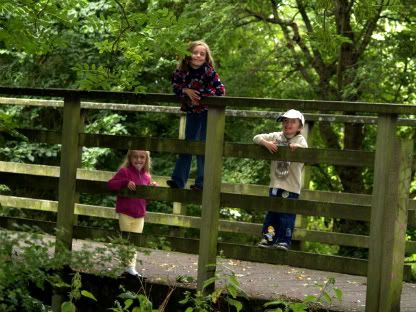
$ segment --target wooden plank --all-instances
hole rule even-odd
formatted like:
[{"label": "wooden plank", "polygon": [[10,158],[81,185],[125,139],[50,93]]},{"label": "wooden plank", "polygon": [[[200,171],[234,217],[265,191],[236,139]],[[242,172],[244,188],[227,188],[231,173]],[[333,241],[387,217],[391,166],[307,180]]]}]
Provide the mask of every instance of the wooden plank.
[{"label": "wooden plank", "polygon": [[[327,255],[319,255],[307,252],[289,251],[287,255],[283,252],[271,249],[264,249],[253,246],[225,243],[219,242],[217,250],[228,257],[236,259],[263,263],[282,264],[341,273],[361,275],[365,275],[367,263],[366,260]],[[56,223],[52,222],[0,216],[0,227],[5,229],[16,230],[16,224],[39,228],[45,232],[53,235]],[[111,230],[88,227],[74,226],[74,238],[81,239],[98,239],[101,241],[110,241],[111,238],[118,238],[120,233],[117,229]],[[197,254],[199,242],[197,239],[170,237],[164,237],[165,241],[169,244],[172,250],[181,252]],[[129,240],[134,244],[138,246],[145,247],[146,242],[150,240],[156,241],[162,236],[155,234],[140,234],[130,233]],[[404,268],[405,275],[402,277],[407,281],[411,280],[411,269],[407,264]]]},{"label": "wooden plank", "polygon": [[221,190],[222,160],[224,139],[225,117],[225,106],[220,107],[212,107],[208,110],[207,131],[205,151],[204,180],[201,213],[200,242],[199,249],[197,283],[197,289],[201,291],[208,292],[213,291],[215,287],[215,283],[204,289],[203,286],[205,281],[215,276],[216,268],[217,242],[218,235],[219,215],[221,200]]},{"label": "wooden plank", "polygon": [[262,146],[253,144],[231,143],[226,142],[224,148],[224,157],[233,157],[259,159],[270,160],[288,160],[296,162],[302,162],[306,164],[319,164],[323,163],[357,167],[372,167],[374,160],[374,153],[372,152],[354,150],[316,149],[318,148],[298,149],[295,151],[291,151],[286,147],[279,147],[279,152],[272,154],[269,152]]},{"label": "wooden plank", "polygon": [[140,149],[152,151],[176,153],[188,153],[196,155],[204,155],[204,143],[199,141],[185,141],[177,139],[169,139],[146,137],[122,136],[116,135],[90,134],[84,133],[80,135],[80,141],[83,146],[88,147],[104,147],[120,149]]},{"label": "wooden plank", "polygon": [[[369,265],[367,277],[366,311],[370,312],[375,311],[383,311],[380,305],[382,301],[381,294],[381,285],[383,270],[383,246],[384,234],[383,221],[385,210],[386,195],[391,185],[389,179],[389,169],[393,164],[394,156],[392,150],[396,139],[394,131],[396,120],[388,115],[379,115],[376,145],[375,165],[374,169],[372,205],[373,211],[371,218],[370,229],[370,237],[371,245],[369,251]],[[400,311],[400,307],[396,310]]]},{"label": "wooden plank", "polygon": [[[80,112],[80,117],[78,133],[84,132],[85,128],[85,123],[86,113],[85,109],[81,109]],[[78,169],[82,167],[82,154],[83,146],[79,144],[78,143],[77,152],[76,150],[77,155],[77,159],[78,159],[76,172],[76,176],[78,172]],[[80,196],[79,192],[76,191],[74,197],[74,203],[76,203],[80,201]],[[78,216],[76,213],[74,216],[74,223],[72,224],[76,225],[78,222]]]},{"label": "wooden plank", "polygon": [[177,96],[170,94],[147,94],[143,93],[127,92],[101,91],[65,89],[57,88],[34,88],[12,87],[4,87],[0,86],[0,94],[9,95],[20,95],[54,97],[76,97],[82,99],[111,101],[135,104],[139,103],[144,104],[144,103],[171,102],[175,103],[179,102]]},{"label": "wooden plank", "polygon": [[[286,160],[302,162],[306,164],[318,164],[325,163],[337,165],[360,167],[373,167],[374,153],[372,152],[353,150],[340,150],[318,149],[311,148],[305,149],[299,149],[292,153],[287,147],[280,148],[278,153],[272,154],[267,151],[264,147],[254,144],[228,143],[224,143],[224,157],[233,157],[272,160]],[[164,139],[160,138],[94,134],[80,133],[80,145],[87,147],[103,147],[119,149],[140,149],[159,152],[182,153],[187,153],[197,155],[204,155],[204,143],[197,141],[186,141],[175,139]],[[38,130],[18,129],[21,133],[25,135],[33,142],[40,142],[52,144],[58,144],[60,137],[59,133],[54,131]]]},{"label": "wooden plank", "polygon": [[[33,184],[33,188],[43,185],[43,187],[50,189],[56,182],[50,179],[45,179],[41,176],[55,177],[59,177],[59,167],[53,166],[25,164],[0,161],[0,175],[3,181],[7,181],[7,183],[20,184]],[[302,190],[301,199],[321,202],[334,203],[357,204],[366,206],[371,204],[372,195],[334,192]],[[238,194],[245,193],[249,195],[260,195],[267,196],[269,187],[262,185],[236,184],[222,183],[222,191],[226,193],[234,193]],[[105,171],[78,169],[77,174],[77,178],[82,180],[101,181],[105,182],[115,174],[109,171]],[[408,222],[410,226],[415,219],[416,200],[409,199],[409,218]],[[165,184],[167,177],[158,176],[154,176],[155,180],[162,185]],[[22,175],[26,173],[26,177],[21,176],[20,178],[13,179],[13,175],[7,175],[7,173],[14,173]],[[106,187],[101,187],[106,191]],[[168,199],[166,196],[161,198]],[[86,185],[84,189],[89,188]],[[194,202],[198,202],[196,199]]]},{"label": "wooden plank", "polygon": [[[225,97],[208,97],[203,100],[211,107],[217,106],[226,107],[246,107],[273,108],[281,111],[285,111],[292,108],[302,111],[317,111],[356,112],[378,113],[391,114],[407,114],[416,115],[416,105],[412,105],[380,103],[352,102],[342,101],[305,100],[285,99],[269,99],[255,98],[233,97],[223,96]],[[178,103],[177,96],[170,94],[160,94],[125,92],[104,91],[72,90],[68,89],[5,87],[0,87],[0,94],[17,96],[18,95],[58,97],[75,96],[82,99],[111,101],[136,104],[141,103],[169,102]]]},{"label": "wooden plank", "polygon": [[18,174],[5,172],[0,172],[0,181],[4,184],[12,188],[15,187],[22,188],[23,186],[42,191],[42,190],[47,191],[57,191],[58,187],[58,179],[54,177],[31,175]]},{"label": "wooden plank", "polygon": [[396,116],[380,115],[379,120],[376,148],[376,164],[375,164],[370,238],[368,281],[366,305],[366,311],[400,311],[400,304],[405,246],[406,219],[413,149],[413,142],[409,141],[399,143],[395,135]]},{"label": "wooden plank", "polygon": [[63,121],[62,141],[58,196],[57,228],[56,239],[57,243],[55,252],[59,253],[60,244],[68,250],[72,250],[72,231],[74,220],[74,211],[76,187],[76,175],[79,162],[78,146],[78,134],[80,126],[80,99],[76,97],[65,97]]},{"label": "wooden plank", "polygon": [[[178,107],[168,106],[144,105],[136,105],[116,103],[111,103],[91,102],[81,101],[81,109],[100,110],[111,110],[132,112],[140,112],[163,113],[180,115],[182,113]],[[326,114],[303,113],[307,121],[329,121],[333,123],[352,123],[373,124],[377,124],[377,116],[342,115]],[[0,105],[13,105],[45,107],[59,108],[63,108],[63,101],[57,100],[25,99],[27,98],[12,98],[0,97]],[[225,113],[227,117],[250,118],[274,119],[282,112],[272,111],[244,110],[236,110],[226,109]],[[408,118],[399,118],[397,124],[399,126],[416,126],[416,119]]]},{"label": "wooden plank", "polygon": [[[368,248],[369,240],[368,236],[343,233],[318,231],[295,228],[293,240],[317,242],[327,244],[357,247],[362,248]],[[3,207],[27,209],[42,211],[57,212],[57,201],[1,195],[0,196],[0,202]],[[164,213],[148,212],[146,216],[146,223],[165,225],[186,228],[193,228],[198,229],[200,225],[200,217],[168,214]],[[220,232],[242,233],[250,235],[258,235],[261,231],[261,224],[235,221],[220,220],[219,227]],[[108,207],[76,203],[74,213],[77,215],[113,219],[117,219],[115,211],[113,207]],[[406,241],[406,253],[411,254],[416,253],[416,241]]]},{"label": "wooden plank", "polygon": [[21,128],[17,128],[16,130],[24,135],[28,138],[30,142],[35,143],[59,144],[61,144],[62,140],[60,131],[48,130],[29,129]]},{"label": "wooden plank", "polygon": [[[185,139],[186,119],[186,116],[183,112],[180,116],[179,123],[179,128],[178,139],[183,140]],[[185,215],[186,213],[186,208],[185,206],[178,202],[173,202],[173,214],[181,214]]]},{"label": "wooden plank", "polygon": [[226,97],[221,97],[221,101],[215,97],[209,97],[204,100],[210,107],[217,106],[223,106],[239,108],[245,107],[268,108],[273,108],[282,111],[286,111],[289,109],[296,109],[303,112],[312,111],[319,111],[348,112],[355,113],[360,112],[384,114],[407,114],[414,115],[416,111],[416,105],[377,103],[359,102],[337,101],[310,100],[280,99],[249,98],[241,97]]},{"label": "wooden plank", "polygon": [[[365,205],[371,205],[372,195],[370,194],[359,194],[340,192],[335,192],[303,189],[301,192],[301,199],[307,200],[336,203],[356,204]],[[0,161],[0,172],[34,175],[37,176],[42,176],[59,177],[59,167],[46,165],[30,164]],[[227,193],[245,194],[250,195],[268,196],[268,186],[266,185],[245,184],[231,183],[222,183],[222,192]],[[114,174],[114,172],[110,171],[83,169],[77,169],[77,179],[95,181],[107,182]],[[156,181],[163,186],[170,177],[164,176],[152,176]],[[409,199],[409,211],[416,211],[416,200]]]},{"label": "wooden plank", "polygon": [[[79,132],[81,121],[80,98],[72,95],[64,97],[64,105],[60,164],[60,168],[58,192],[58,205],[56,229],[55,257],[67,250],[72,250],[73,228],[75,218],[74,213],[75,202],[77,197],[76,188],[76,178],[77,168],[80,162],[79,157]],[[51,306],[53,311],[60,311],[62,303],[65,301],[66,295],[61,287],[55,286],[53,289],[52,301]],[[66,268],[59,273],[64,279]]]},{"label": "wooden plank", "polygon": [[334,203],[315,202],[303,200],[290,200],[286,199],[260,196],[221,193],[221,205],[224,207],[231,207],[240,208],[248,210],[265,211],[271,211],[291,213],[316,216],[324,216],[338,218],[342,218],[354,220],[369,221],[370,219],[370,207],[362,205],[357,205]]},{"label": "wooden plank", "polygon": [[412,169],[413,147],[414,143],[413,140],[402,140],[398,149],[394,149],[395,157],[394,161],[400,163],[396,166],[391,166],[399,169],[395,172],[389,172],[394,175],[395,179],[390,176],[389,180],[391,184],[387,205],[388,209],[384,215],[383,229],[385,238],[383,252],[383,267],[381,291],[380,296],[382,299],[381,305],[386,312],[388,307],[391,307],[390,311],[400,307],[400,301],[402,289],[403,270],[406,232],[409,191]]},{"label": "wooden plank", "polygon": [[[318,231],[295,228],[293,240],[317,242],[328,244],[348,246],[363,248],[368,248],[369,240],[368,236],[342,233]],[[57,212],[57,201],[1,195],[0,196],[0,202],[3,207],[26,209],[41,211]],[[148,212],[146,216],[146,223],[156,224],[186,228],[193,228],[198,229],[200,225],[200,217],[180,215],[174,215],[166,213]],[[223,232],[242,233],[250,235],[258,235],[261,231],[262,225],[257,223],[242,222],[236,221],[220,220],[219,225],[219,231]],[[75,214],[77,215],[113,219],[117,219],[114,207],[108,207],[75,203]],[[416,253],[416,241],[406,241],[406,253],[411,254]]]},{"label": "wooden plank", "polygon": [[[357,205],[299,200],[295,201],[278,198],[272,198],[264,196],[259,196],[225,193],[221,193],[221,207],[228,207],[241,208],[246,210],[288,212],[306,215],[331,217],[365,221],[369,221],[370,217],[370,207],[361,205]],[[135,192],[131,192],[124,190],[119,193],[124,196],[129,196],[163,201],[201,204],[201,194],[187,189],[172,189],[161,187],[139,186]],[[84,180],[77,180],[77,190],[84,193],[107,194],[116,194],[106,188],[106,182],[100,182]],[[41,180],[38,176],[30,180],[27,175],[21,175],[15,179],[14,184],[18,185],[28,180],[33,181],[38,184],[33,187],[41,187],[49,188],[54,187],[50,178],[43,177]],[[0,173],[1,177],[10,182],[7,173]]]}]

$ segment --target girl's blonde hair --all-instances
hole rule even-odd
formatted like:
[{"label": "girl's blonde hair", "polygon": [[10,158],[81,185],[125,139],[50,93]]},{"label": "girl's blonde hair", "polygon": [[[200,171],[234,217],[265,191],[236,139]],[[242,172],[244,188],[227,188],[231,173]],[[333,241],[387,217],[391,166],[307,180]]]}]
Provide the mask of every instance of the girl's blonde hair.
[{"label": "girl's blonde hair", "polygon": [[[188,51],[192,53],[193,49],[197,46],[202,46],[205,48],[206,52],[206,63],[212,67],[214,67],[214,62],[211,51],[207,43],[201,40],[197,40],[199,41],[194,41],[190,43],[188,47]],[[184,59],[178,65],[178,69],[182,71],[188,71],[189,69],[190,64],[191,60],[191,56],[189,55],[188,55],[184,57]]]},{"label": "girl's blonde hair", "polygon": [[128,167],[132,165],[130,160],[133,153],[133,152],[138,151],[144,152],[146,155],[146,160],[144,165],[143,168],[144,171],[150,173],[151,167],[151,160],[150,153],[149,151],[137,150],[128,150],[126,157],[120,168],[124,167]]}]

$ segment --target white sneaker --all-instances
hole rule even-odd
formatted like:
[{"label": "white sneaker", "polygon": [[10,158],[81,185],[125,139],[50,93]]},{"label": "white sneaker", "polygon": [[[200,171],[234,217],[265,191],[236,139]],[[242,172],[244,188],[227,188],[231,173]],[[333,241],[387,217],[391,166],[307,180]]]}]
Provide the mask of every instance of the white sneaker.
[{"label": "white sneaker", "polygon": [[266,248],[271,247],[272,247],[272,243],[267,240],[268,239],[262,238],[262,240],[255,246],[260,247]]},{"label": "white sneaker", "polygon": [[141,274],[137,272],[135,268],[133,267],[127,267],[125,270],[125,272],[129,274],[134,276],[141,277]]},{"label": "white sneaker", "polygon": [[281,243],[274,244],[273,247],[278,249],[287,251],[289,248],[288,244],[284,242],[279,242]]}]

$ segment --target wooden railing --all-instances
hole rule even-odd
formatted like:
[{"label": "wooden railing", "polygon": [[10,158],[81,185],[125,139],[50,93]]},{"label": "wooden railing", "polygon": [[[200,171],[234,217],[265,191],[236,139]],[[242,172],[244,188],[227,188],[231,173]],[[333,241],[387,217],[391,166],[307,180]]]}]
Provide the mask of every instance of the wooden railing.
[{"label": "wooden railing", "polygon": [[[405,242],[406,215],[409,211],[409,223],[415,223],[414,202],[408,199],[411,166],[413,157],[412,142],[398,142],[395,131],[397,125],[415,125],[414,120],[396,118],[400,114],[415,114],[416,106],[409,105],[262,99],[222,97],[206,99],[210,107],[208,115],[208,130],[206,143],[196,142],[186,142],[176,139],[102,135],[81,132],[81,105],[86,109],[107,109],[134,110],[139,102],[142,108],[149,104],[173,103],[178,100],[172,95],[48,89],[0,88],[0,94],[64,98],[64,119],[62,132],[20,129],[31,141],[62,145],[60,168],[47,166],[0,163],[0,182],[10,186],[33,182],[34,187],[49,188],[58,188],[58,201],[0,196],[2,206],[57,211],[57,238],[70,250],[73,237],[88,238],[108,235],[105,230],[90,229],[74,226],[74,214],[111,218],[115,217],[113,209],[88,205],[76,204],[77,192],[110,194],[104,183],[112,173],[106,172],[93,172],[77,169],[80,158],[80,147],[106,147],[118,149],[134,148],[161,152],[205,154],[205,180],[203,194],[186,190],[174,190],[162,187],[139,187],[134,196],[157,200],[187,203],[202,203],[202,218],[180,215],[149,213],[147,221],[167,225],[200,228],[200,241],[173,237],[168,238],[175,250],[199,253],[198,287],[215,272],[210,264],[216,264],[217,249],[222,250],[225,256],[248,260],[288,264],[295,266],[363,275],[368,275],[367,310],[374,311],[375,306],[395,307],[399,301],[403,271],[404,251],[415,252],[415,242]],[[270,108],[281,112],[293,107],[303,111],[372,113],[378,116],[340,116],[304,114],[309,118],[333,120],[340,122],[359,122],[378,123],[377,152],[318,149],[312,148],[290,152],[283,147],[274,156],[258,145],[223,142],[226,106],[239,109],[245,107]],[[267,187],[221,183],[222,157],[240,157],[258,159],[283,159],[303,162],[308,165],[323,163],[346,166],[374,167],[374,190],[372,195],[303,191],[301,200],[295,201],[266,197]],[[219,220],[219,207],[234,207],[256,211],[272,211],[291,212],[302,215],[323,216],[355,220],[370,221],[371,231],[370,236],[312,231],[297,228],[294,239],[360,247],[369,247],[369,260],[320,255],[292,250],[288,252],[217,242],[218,231],[253,233],[259,230],[260,225]],[[275,117],[275,113],[232,110],[227,112],[233,116],[255,117],[249,114],[268,114]],[[50,104],[39,100],[17,99],[11,100],[28,105]],[[125,104],[91,103],[81,103],[81,99],[121,102]],[[158,105],[151,108],[158,111],[177,112],[177,108],[163,108]],[[143,241],[144,235],[132,235],[139,246]],[[1,224],[6,227],[12,218],[1,217]],[[50,224],[36,222],[49,231],[53,229]],[[409,268],[405,266],[404,277],[409,278]],[[53,101],[52,105],[61,106],[63,102]],[[11,103],[2,98],[1,104]],[[19,222],[34,223],[33,219]]]}]

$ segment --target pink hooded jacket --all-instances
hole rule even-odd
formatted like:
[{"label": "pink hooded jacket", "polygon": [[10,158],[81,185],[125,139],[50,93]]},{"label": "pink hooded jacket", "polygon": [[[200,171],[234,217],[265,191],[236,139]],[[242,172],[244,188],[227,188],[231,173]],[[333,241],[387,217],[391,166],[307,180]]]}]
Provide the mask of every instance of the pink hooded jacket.
[{"label": "pink hooded jacket", "polygon": [[[134,166],[129,166],[120,168],[118,172],[109,180],[107,185],[110,190],[119,190],[127,187],[129,181],[133,181],[137,185],[150,185],[151,181],[151,177],[149,173],[144,171],[143,168],[141,171],[137,170]],[[134,218],[140,218],[145,216],[146,212],[146,207],[147,203],[145,199],[125,197],[121,196],[117,196],[116,203],[116,212],[125,214]]]}]

